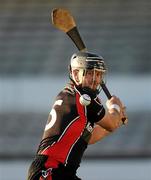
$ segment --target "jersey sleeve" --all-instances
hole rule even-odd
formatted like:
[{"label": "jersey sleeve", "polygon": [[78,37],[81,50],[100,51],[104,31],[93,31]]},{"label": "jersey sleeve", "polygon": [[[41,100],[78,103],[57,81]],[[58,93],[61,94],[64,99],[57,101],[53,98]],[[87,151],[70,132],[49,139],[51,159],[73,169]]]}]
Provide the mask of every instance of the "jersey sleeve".
[{"label": "jersey sleeve", "polygon": [[104,117],[105,113],[105,109],[99,98],[98,97],[94,99],[93,98],[90,105],[88,106],[87,107],[87,116],[88,120],[92,123],[95,123],[99,121]]}]

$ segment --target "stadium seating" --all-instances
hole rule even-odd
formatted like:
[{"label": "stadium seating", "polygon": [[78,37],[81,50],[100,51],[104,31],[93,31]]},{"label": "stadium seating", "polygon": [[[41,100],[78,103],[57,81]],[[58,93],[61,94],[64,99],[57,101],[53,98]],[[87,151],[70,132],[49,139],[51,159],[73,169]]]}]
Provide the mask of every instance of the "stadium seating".
[{"label": "stadium seating", "polygon": [[[95,0],[94,3],[87,3],[86,8],[84,2],[78,1],[72,2],[64,1],[64,7],[69,8],[72,12],[78,24],[78,27],[83,38],[87,46],[90,50],[102,54],[105,58],[110,72],[129,73],[149,73],[150,71],[151,61],[147,60],[151,58],[151,54],[149,49],[151,46],[151,33],[150,28],[151,24],[150,21],[151,15],[149,6],[151,5],[149,0],[140,1],[142,0],[137,0],[137,2],[129,0],[127,1],[120,0],[112,1],[103,1]],[[39,0],[30,1],[30,0],[18,2],[19,1],[10,1],[9,0],[0,2],[1,10],[0,39],[1,37],[0,46],[1,53],[0,54],[0,74],[4,75],[33,74],[44,74],[48,75],[56,73],[64,73],[70,57],[76,49],[64,34],[53,27],[50,22],[50,13],[53,8],[62,6],[59,1],[51,1],[45,0],[44,2]]]}]

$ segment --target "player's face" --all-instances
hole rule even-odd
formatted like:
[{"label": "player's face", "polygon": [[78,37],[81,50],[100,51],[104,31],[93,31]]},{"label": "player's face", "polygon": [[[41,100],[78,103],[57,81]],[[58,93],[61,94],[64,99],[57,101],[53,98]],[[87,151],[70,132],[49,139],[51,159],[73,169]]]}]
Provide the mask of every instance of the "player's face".
[{"label": "player's face", "polygon": [[103,72],[100,71],[95,69],[91,69],[93,70],[86,70],[86,72],[83,79],[82,86],[84,87],[88,87],[92,89],[92,90],[96,90],[100,84],[102,80],[103,76]]}]

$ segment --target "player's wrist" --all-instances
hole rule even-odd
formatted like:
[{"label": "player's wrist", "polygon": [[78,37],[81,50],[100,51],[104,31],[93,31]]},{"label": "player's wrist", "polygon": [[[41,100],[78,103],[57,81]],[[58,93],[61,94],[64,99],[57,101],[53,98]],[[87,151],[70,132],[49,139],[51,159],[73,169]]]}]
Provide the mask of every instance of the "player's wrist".
[{"label": "player's wrist", "polygon": [[119,114],[121,110],[119,105],[117,104],[111,104],[108,109],[110,110],[114,110],[118,112]]}]

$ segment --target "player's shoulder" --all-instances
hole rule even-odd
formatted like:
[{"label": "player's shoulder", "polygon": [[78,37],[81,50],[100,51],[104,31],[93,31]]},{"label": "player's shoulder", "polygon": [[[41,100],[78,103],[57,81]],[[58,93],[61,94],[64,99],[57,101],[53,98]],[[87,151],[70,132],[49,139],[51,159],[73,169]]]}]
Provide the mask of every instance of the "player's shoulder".
[{"label": "player's shoulder", "polygon": [[70,83],[68,83],[64,88],[62,91],[62,93],[63,93],[73,96],[75,95],[75,91],[74,86]]},{"label": "player's shoulder", "polygon": [[62,105],[68,107],[66,106],[70,106],[76,103],[76,99],[75,96],[76,98],[75,94],[74,89],[73,89],[69,86],[67,86],[63,88],[60,92],[60,94],[59,92],[55,99],[55,101],[62,101]]},{"label": "player's shoulder", "polygon": [[75,96],[75,92],[74,87],[71,86],[71,84],[67,84],[58,94],[56,98],[59,99],[57,98],[62,99],[67,99]]}]

